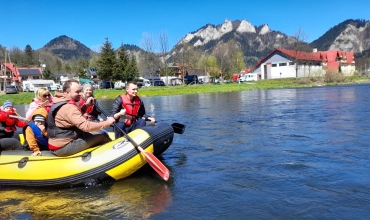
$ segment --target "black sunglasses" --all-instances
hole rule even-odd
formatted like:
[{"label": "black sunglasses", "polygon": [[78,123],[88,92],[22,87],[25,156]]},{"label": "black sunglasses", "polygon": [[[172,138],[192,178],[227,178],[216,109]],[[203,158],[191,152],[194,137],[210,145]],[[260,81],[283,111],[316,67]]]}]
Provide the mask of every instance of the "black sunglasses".
[{"label": "black sunglasses", "polygon": [[43,95],[43,97],[49,97],[50,95],[51,94],[47,94]]}]

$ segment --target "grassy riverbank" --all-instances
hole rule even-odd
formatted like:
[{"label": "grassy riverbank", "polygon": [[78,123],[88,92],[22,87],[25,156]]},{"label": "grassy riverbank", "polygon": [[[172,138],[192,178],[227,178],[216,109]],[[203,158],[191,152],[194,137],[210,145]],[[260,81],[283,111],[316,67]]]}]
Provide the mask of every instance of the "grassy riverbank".
[{"label": "grassy riverbank", "polygon": [[[370,83],[370,78],[366,77],[351,77],[346,79],[339,83],[325,83],[319,80],[299,79],[293,79],[261,80],[256,82],[240,83],[205,84],[173,86],[139,88],[139,96],[143,97],[156,96],[183,95],[222,92],[244,91],[249,90],[263,90],[270,89],[293,88],[297,88],[319,86],[328,86],[348,84],[355,84]],[[6,100],[11,100],[15,104],[29,104],[34,97],[34,93],[27,93],[23,92],[18,94],[0,95],[0,105]],[[99,99],[114,99],[120,94],[124,93],[124,90],[108,89],[99,89],[94,91],[95,96]]]}]

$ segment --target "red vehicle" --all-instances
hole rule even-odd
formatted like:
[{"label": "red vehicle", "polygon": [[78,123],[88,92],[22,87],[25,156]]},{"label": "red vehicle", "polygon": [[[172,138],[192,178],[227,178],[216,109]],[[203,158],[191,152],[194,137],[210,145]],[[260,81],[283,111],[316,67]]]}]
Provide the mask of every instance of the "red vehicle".
[{"label": "red vehicle", "polygon": [[233,74],[232,78],[231,79],[232,82],[237,82],[239,78],[239,74]]}]

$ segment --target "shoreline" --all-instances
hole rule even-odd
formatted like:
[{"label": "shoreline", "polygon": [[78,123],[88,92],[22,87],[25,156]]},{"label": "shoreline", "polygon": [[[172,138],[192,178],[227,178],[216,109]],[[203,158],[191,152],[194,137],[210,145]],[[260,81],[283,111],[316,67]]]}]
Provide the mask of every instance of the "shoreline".
[{"label": "shoreline", "polygon": [[[163,86],[161,86],[140,88],[138,94],[141,97],[166,96],[181,95],[202,94],[207,93],[228,92],[232,92],[254,90],[279,89],[300,88],[306,88],[324,86],[352,85],[359,84],[365,84],[370,83],[370,77],[352,77],[343,82],[331,83],[326,83],[319,81],[310,80],[309,82],[294,78],[286,79],[262,80],[253,82],[235,83],[200,84],[194,85]],[[3,91],[0,95],[0,105],[6,100],[11,100],[14,105],[29,104],[34,97],[34,93],[21,92],[17,94],[4,94]],[[115,99],[119,94],[125,93],[125,89],[96,89],[94,92],[94,96],[98,99]],[[51,94],[55,94],[54,90]]]}]

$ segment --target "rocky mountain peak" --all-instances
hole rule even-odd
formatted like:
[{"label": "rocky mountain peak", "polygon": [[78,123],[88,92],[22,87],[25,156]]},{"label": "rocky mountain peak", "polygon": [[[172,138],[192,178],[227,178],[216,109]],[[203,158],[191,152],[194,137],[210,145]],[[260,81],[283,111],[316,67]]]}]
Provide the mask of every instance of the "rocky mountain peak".
[{"label": "rocky mountain peak", "polygon": [[267,34],[267,33],[271,32],[271,31],[268,25],[267,24],[263,25],[263,26],[260,32],[258,33],[261,35]]},{"label": "rocky mountain peak", "polygon": [[237,32],[242,33],[256,33],[256,28],[249,22],[245,20],[242,20],[239,26],[236,30]]}]

